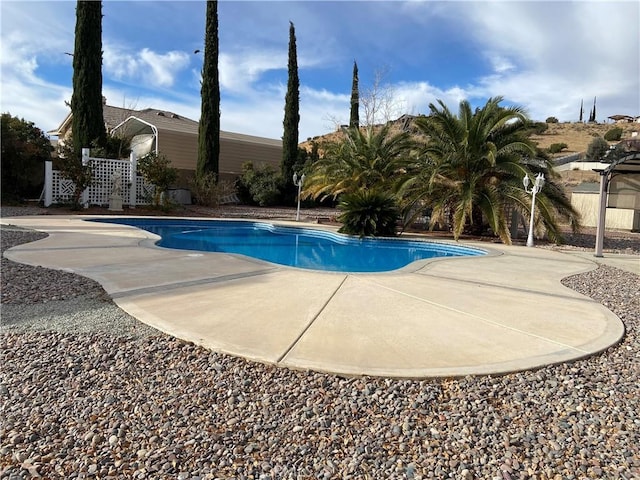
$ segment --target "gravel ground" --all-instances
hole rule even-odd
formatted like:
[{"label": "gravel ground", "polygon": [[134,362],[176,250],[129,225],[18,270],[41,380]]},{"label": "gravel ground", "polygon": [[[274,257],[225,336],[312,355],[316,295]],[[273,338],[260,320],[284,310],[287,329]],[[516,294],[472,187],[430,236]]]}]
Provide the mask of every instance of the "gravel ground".
[{"label": "gravel ground", "polygon": [[[488,376],[416,381],[366,377],[352,378],[283,369],[218,354],[147,328],[117,308],[95,282],[67,273],[16,264],[2,258],[2,318],[0,388],[2,407],[0,430],[0,478],[193,479],[235,478],[240,479],[382,478],[397,479],[443,478],[468,479],[640,479],[640,397],[639,276],[601,265],[597,270],[565,279],[562,283],[602,303],[622,319],[628,331],[621,343],[587,359],[499,377]],[[2,249],[43,237],[37,232],[2,228]],[[627,254],[626,239],[622,234],[618,247]]]}]

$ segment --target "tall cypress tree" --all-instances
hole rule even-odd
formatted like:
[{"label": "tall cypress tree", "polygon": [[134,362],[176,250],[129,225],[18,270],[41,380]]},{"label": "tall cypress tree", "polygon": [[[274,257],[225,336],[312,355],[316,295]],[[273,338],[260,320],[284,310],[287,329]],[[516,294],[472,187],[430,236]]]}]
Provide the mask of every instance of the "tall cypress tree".
[{"label": "tall cypress tree", "polygon": [[199,123],[197,174],[213,173],[218,181],[219,171],[220,140],[220,99],[218,61],[219,44],[218,37],[218,25],[217,0],[207,0],[204,58],[202,74],[201,97],[201,115]]},{"label": "tall cypress tree", "polygon": [[282,176],[288,187],[292,185],[293,168],[297,161],[298,157],[299,119],[299,82],[297,62],[296,40],[294,24],[290,21],[289,38],[288,67],[288,82],[285,102],[283,126],[283,147]]},{"label": "tall cypress tree", "polygon": [[581,104],[580,108],[579,121],[581,124],[583,121],[583,115],[584,111],[583,106],[583,101],[581,98]]},{"label": "tall cypress tree", "polygon": [[349,124],[350,128],[359,128],[359,102],[358,73],[358,69],[356,61],[354,59],[353,73],[352,86],[351,99],[350,122]]},{"label": "tall cypress tree", "polygon": [[102,1],[84,1],[78,0],[76,10],[75,42],[73,60],[73,92],[71,100],[73,145],[76,152],[80,152],[82,148],[89,147],[94,141],[98,147],[103,147],[106,142],[106,132],[103,113],[102,80],[102,42],[101,37]]}]

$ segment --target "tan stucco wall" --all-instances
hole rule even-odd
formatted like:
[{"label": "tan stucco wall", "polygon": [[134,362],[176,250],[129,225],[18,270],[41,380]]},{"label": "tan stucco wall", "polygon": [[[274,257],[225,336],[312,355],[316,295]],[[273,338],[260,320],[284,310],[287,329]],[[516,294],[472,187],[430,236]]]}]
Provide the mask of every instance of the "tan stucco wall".
[{"label": "tan stucco wall", "polygon": [[270,165],[279,172],[282,155],[282,147],[278,147],[250,142],[246,142],[222,138],[220,144],[220,171],[221,175],[238,177],[241,173],[243,164],[250,161],[257,167],[265,165]]},{"label": "tan stucco wall", "polygon": [[198,150],[197,136],[191,134],[167,131],[160,131],[158,134],[158,150],[168,158],[171,162],[173,167],[183,170],[190,170],[195,171],[197,162],[197,148]]},{"label": "tan stucco wall", "polygon": [[[255,166],[270,165],[275,169],[279,171],[282,154],[282,148],[258,143],[221,138],[220,145],[220,179],[231,181],[241,174],[244,162],[252,161]],[[192,134],[166,131],[160,131],[158,135],[158,150],[170,159],[173,166],[181,170],[181,179],[189,177],[188,172],[195,172],[197,163],[198,149],[197,136]]]}]

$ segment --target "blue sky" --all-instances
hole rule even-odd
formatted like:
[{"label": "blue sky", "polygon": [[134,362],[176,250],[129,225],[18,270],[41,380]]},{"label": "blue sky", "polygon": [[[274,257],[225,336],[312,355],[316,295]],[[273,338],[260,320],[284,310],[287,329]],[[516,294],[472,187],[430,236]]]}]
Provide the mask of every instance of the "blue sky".
[{"label": "blue sky", "polygon": [[[640,3],[636,1],[469,1],[220,1],[218,5],[220,53],[221,125],[224,130],[280,139],[286,89],[289,20],[296,28],[301,104],[300,140],[332,131],[340,123],[348,123],[353,61],[358,61],[361,96],[361,120],[365,115],[363,101],[373,98],[374,85],[385,100],[376,120],[393,119],[403,114],[428,113],[428,105],[441,99],[453,110],[463,98],[478,106],[492,96],[503,95],[505,104],[522,105],[535,121],[554,116],[563,121],[577,121],[581,98],[588,112],[596,95],[598,121],[615,114],[640,115]],[[200,113],[199,78],[203,55],[192,53],[204,46],[205,2],[175,1],[103,1],[103,92],[110,105],[134,109],[159,108],[198,120]],[[19,2],[0,0],[1,30],[0,110],[31,121],[45,131],[54,129],[70,111],[64,102],[71,100],[72,58],[63,52],[74,52],[75,1]]]}]

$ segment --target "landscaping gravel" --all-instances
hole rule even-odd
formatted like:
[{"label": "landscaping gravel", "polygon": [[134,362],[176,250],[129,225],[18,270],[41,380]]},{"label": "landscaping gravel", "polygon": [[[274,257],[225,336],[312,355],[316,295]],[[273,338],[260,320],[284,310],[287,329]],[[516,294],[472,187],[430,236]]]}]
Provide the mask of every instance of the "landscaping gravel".
[{"label": "landscaping gravel", "polygon": [[[599,301],[621,318],[627,329],[623,342],[587,359],[497,377],[485,376],[419,381],[366,377],[354,378],[285,369],[218,354],[152,330],[118,309],[95,282],[68,273],[15,264],[2,258],[2,318],[0,386],[2,405],[0,432],[0,478],[191,479],[328,479],[332,478],[411,479],[625,479],[640,478],[640,338],[638,334],[640,305],[639,276],[606,266],[565,279],[563,284]],[[2,250],[43,236],[35,232],[2,227]]]}]

